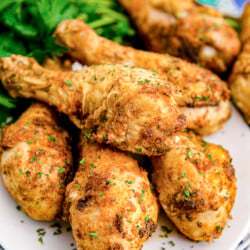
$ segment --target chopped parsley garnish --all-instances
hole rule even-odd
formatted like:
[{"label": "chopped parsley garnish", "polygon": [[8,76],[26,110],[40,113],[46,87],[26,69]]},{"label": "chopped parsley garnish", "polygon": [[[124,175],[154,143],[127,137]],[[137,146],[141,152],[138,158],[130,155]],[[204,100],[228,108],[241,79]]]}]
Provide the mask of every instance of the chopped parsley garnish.
[{"label": "chopped parsley garnish", "polygon": [[132,184],[133,182],[134,181],[130,181],[126,180],[125,183]]},{"label": "chopped parsley garnish", "polygon": [[203,139],[201,145],[204,147],[208,146],[208,143],[205,141]]},{"label": "chopped parsley garnish", "polygon": [[72,86],[72,84],[69,80],[65,80],[65,84],[66,82],[68,86]]},{"label": "chopped parsley garnish", "polygon": [[91,133],[87,134],[89,133],[84,133],[84,137],[87,141],[91,136]]},{"label": "chopped parsley garnish", "polygon": [[188,153],[188,157],[191,158],[193,157],[192,152],[190,150]]},{"label": "chopped parsley garnish", "polygon": [[27,125],[32,125],[28,122],[24,123]]},{"label": "chopped parsley garnish", "polygon": [[21,169],[19,169],[19,172],[22,176],[24,174]]},{"label": "chopped parsley garnish", "polygon": [[53,141],[57,143],[58,142],[52,134],[49,138],[50,141]]},{"label": "chopped parsley garnish", "polygon": [[42,176],[42,172],[38,172],[39,178],[39,180]]},{"label": "chopped parsley garnish", "polygon": [[77,182],[76,185],[78,188],[82,188]]},{"label": "chopped parsley garnish", "polygon": [[[173,231],[166,226],[161,226],[161,229],[164,233],[164,235],[158,235],[162,238],[165,238],[163,237],[167,238],[169,233],[170,233]],[[171,210],[169,209],[168,209],[169,211]]]},{"label": "chopped parsley garnish", "polygon": [[103,197],[104,193],[102,192],[100,195],[100,197]]},{"label": "chopped parsley garnish", "polygon": [[200,40],[204,42],[206,41],[207,37],[206,36],[202,36],[201,38],[200,36]]},{"label": "chopped parsley garnish", "polygon": [[210,154],[208,154],[209,158],[212,159],[212,155]]},{"label": "chopped parsley garnish", "polygon": [[190,197],[190,194],[189,189],[186,189],[184,192],[184,193],[186,197]]},{"label": "chopped parsley garnish", "polygon": [[186,173],[184,171],[182,174],[182,177],[186,177]]},{"label": "chopped parsley garnish", "polygon": [[[101,35],[118,43],[122,43],[125,37],[135,35],[135,31],[131,26],[128,18],[124,11],[115,0],[101,1],[96,0],[86,1],[68,1],[52,0],[30,1],[22,0],[18,1],[8,0],[3,0],[0,5],[1,20],[0,21],[1,32],[0,47],[2,56],[9,56],[12,54],[20,54],[24,56],[30,56],[34,57],[41,63],[45,57],[51,57],[54,55],[58,56],[67,51],[67,48],[56,43],[56,38],[52,36],[59,23],[66,19],[72,19],[81,16],[82,20]],[[2,127],[2,124],[10,114],[10,110],[16,107],[16,101],[1,92],[0,97],[1,108],[0,127]],[[44,73],[42,69],[37,68],[34,73],[38,76]]]},{"label": "chopped parsley garnish", "polygon": [[49,226],[52,228],[56,228],[56,231],[52,233],[54,234],[52,235],[58,235],[62,233],[61,228],[61,224],[56,222],[57,223],[55,223]]},{"label": "chopped parsley garnish", "polygon": [[87,162],[85,160],[83,157],[80,161],[80,164],[82,165]]},{"label": "chopped parsley garnish", "polygon": [[93,163],[91,163],[91,167],[94,168],[98,167]]},{"label": "chopped parsley garnish", "polygon": [[15,153],[15,158],[19,157],[18,156],[18,153],[16,151]]},{"label": "chopped parsley garnish", "polygon": [[142,152],[142,149],[140,148],[139,147],[138,152]]},{"label": "chopped parsley garnish", "polygon": [[175,246],[175,243],[172,241],[167,242],[172,246]]},{"label": "chopped parsley garnish", "polygon": [[60,235],[62,232],[63,231],[59,228],[57,228],[56,231],[53,232],[53,235]]},{"label": "chopped parsley garnish", "polygon": [[204,27],[200,28],[199,32],[202,33],[205,31]]},{"label": "chopped parsley garnish", "polygon": [[43,238],[41,237],[39,237],[38,240],[42,245],[43,243]]},{"label": "chopped parsley garnish", "polygon": [[98,238],[98,233],[90,233],[90,236],[94,238]]},{"label": "chopped parsley garnish", "polygon": [[57,171],[60,173],[61,173],[65,172],[65,168],[61,168]]},{"label": "chopped parsley garnish", "polygon": [[161,226],[161,230],[164,232],[168,233],[168,234],[172,232],[173,231],[166,226]]},{"label": "chopped parsley garnish", "polygon": [[26,142],[31,145],[33,143],[27,140]]},{"label": "chopped parsley garnish", "polygon": [[140,201],[143,201],[144,193],[145,195],[145,190],[143,188],[142,191]]},{"label": "chopped parsley garnish", "polygon": [[45,236],[46,232],[43,228],[40,228],[35,231],[37,232],[39,237],[38,240],[42,245],[43,243],[43,236]]}]

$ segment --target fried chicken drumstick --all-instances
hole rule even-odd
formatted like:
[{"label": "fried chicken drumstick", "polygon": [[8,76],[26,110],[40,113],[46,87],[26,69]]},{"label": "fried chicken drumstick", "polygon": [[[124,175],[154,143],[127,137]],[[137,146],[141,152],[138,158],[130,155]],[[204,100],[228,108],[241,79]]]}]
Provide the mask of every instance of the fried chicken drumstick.
[{"label": "fried chicken drumstick", "polygon": [[2,174],[3,183],[5,187],[16,201],[21,205],[23,212],[34,219],[44,221],[52,221],[61,212],[66,188],[67,181],[68,177],[72,170],[72,159],[71,150],[69,146],[69,136],[67,132],[58,126],[55,115],[50,108],[43,104],[35,103],[25,112],[21,116],[16,122],[9,126],[5,126],[2,131],[0,163],[0,167]]},{"label": "fried chicken drumstick", "polygon": [[231,113],[230,102],[230,96],[227,84],[218,77],[207,70],[201,68],[194,64],[189,63],[177,58],[160,54],[138,50],[120,45],[107,39],[100,37],[87,25],[79,19],[63,21],[58,27],[55,34],[59,43],[69,48],[68,54],[74,59],[86,65],[113,63],[124,64],[128,64],[154,71],[176,86],[181,94],[175,98],[178,105],[186,117],[187,121],[187,128],[192,129],[196,132],[203,135],[212,133],[221,128],[222,124],[228,119]]},{"label": "fried chicken drumstick", "polygon": [[59,72],[46,70],[37,63],[33,58],[29,58],[14,55],[10,57],[0,59],[0,74],[3,84],[12,97],[17,97],[34,98],[57,107],[58,110],[68,115],[72,122],[79,128],[85,131],[85,136],[90,137],[100,143],[104,142],[112,145],[122,150],[134,152],[147,155],[159,155],[169,150],[169,142],[167,142],[170,135],[181,129],[185,126],[185,116],[180,113],[176,105],[173,95],[174,91],[171,84],[150,72],[143,69],[118,65],[102,65],[89,67],[88,69],[76,72]]},{"label": "fried chicken drumstick", "polygon": [[250,125],[250,4],[248,4],[245,9],[242,19],[242,25],[241,38],[243,45],[242,50],[233,68],[229,81],[230,87],[232,94],[233,99],[238,108],[241,110],[244,115],[246,122]]},{"label": "fried chicken drumstick", "polygon": [[238,54],[240,49],[240,42],[236,32],[226,22],[220,13],[210,8],[199,6],[192,0],[183,0],[179,1],[171,0],[118,0],[121,4],[128,12],[143,38],[149,50],[164,53],[166,52],[172,55],[181,57],[197,63],[218,73],[225,72],[232,63],[234,59]]},{"label": "fried chicken drumstick", "polygon": [[73,236],[77,244],[77,250],[104,249],[141,249],[142,245],[156,228],[159,209],[156,198],[152,192],[150,186],[146,171],[138,167],[137,162],[125,153],[116,150],[112,150],[106,146],[95,144],[87,144],[83,138],[81,146],[81,158],[79,168],[73,181],[67,187],[65,204],[64,209],[64,218],[71,223]]},{"label": "fried chicken drumstick", "polygon": [[191,239],[200,241],[201,240],[209,242],[219,237],[226,224],[227,219],[230,218],[230,213],[235,199],[236,191],[236,179],[234,173],[234,169],[228,152],[220,146],[203,141],[202,138],[192,133],[180,133],[176,138],[177,142],[171,151],[160,157],[152,157],[153,171],[152,176],[152,180],[155,185],[158,192],[161,205],[168,216],[182,233]]}]

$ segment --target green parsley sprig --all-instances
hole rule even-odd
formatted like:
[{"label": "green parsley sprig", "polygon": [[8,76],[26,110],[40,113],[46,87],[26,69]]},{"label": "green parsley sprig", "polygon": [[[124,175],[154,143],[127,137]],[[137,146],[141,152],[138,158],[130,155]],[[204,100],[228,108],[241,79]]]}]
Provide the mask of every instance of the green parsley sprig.
[{"label": "green parsley sprig", "polygon": [[[41,63],[46,56],[59,55],[68,49],[55,43],[56,38],[52,35],[58,24],[62,21],[68,19],[73,19],[79,17],[88,24],[100,35],[119,43],[123,41],[126,36],[132,36],[136,33],[131,27],[129,20],[121,6],[114,0],[50,0],[0,0],[0,57],[7,57],[13,54],[17,54],[34,57]],[[0,80],[0,130],[6,123],[6,119],[13,114],[13,111],[23,101],[19,101],[18,105],[16,100],[9,97],[3,89]]]}]

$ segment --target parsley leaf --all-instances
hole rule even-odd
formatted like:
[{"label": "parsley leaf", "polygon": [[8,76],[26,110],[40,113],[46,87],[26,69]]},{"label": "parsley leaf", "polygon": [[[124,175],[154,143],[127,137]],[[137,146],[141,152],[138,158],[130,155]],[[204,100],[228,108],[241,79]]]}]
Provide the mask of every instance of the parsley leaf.
[{"label": "parsley leaf", "polygon": [[[64,20],[69,19],[73,19],[79,17],[85,22],[95,29],[98,34],[112,40],[121,43],[125,36],[132,36],[136,33],[130,24],[129,19],[122,7],[114,0],[103,1],[97,0],[86,1],[80,0],[15,0],[0,0],[0,57],[7,57],[13,54],[17,54],[34,57],[40,64],[46,56],[60,55],[68,49],[56,43],[56,38],[52,36],[58,24]],[[0,81],[0,130],[6,123],[6,119],[14,114],[15,118],[24,110],[20,107],[27,107],[27,101],[17,101],[18,103],[8,96],[2,88],[2,85]],[[15,113],[11,110],[17,107]]]}]

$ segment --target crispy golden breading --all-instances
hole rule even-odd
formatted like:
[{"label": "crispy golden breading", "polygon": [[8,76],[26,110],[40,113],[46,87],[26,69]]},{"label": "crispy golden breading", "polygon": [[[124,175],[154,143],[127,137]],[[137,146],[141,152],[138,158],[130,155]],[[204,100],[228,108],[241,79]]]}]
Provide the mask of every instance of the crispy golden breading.
[{"label": "crispy golden breading", "polygon": [[187,128],[192,130],[196,132],[197,134],[202,135],[207,135],[212,133],[221,129],[224,123],[230,118],[231,114],[231,105],[229,100],[227,101],[221,101],[218,105],[214,106],[207,106],[192,108],[184,107],[180,107],[180,110],[186,117]]},{"label": "crispy golden breading", "polygon": [[230,87],[232,94],[233,99],[238,108],[240,109],[244,116],[247,123],[250,124],[250,4],[248,4],[244,12],[242,19],[242,29],[241,36],[243,44],[243,48],[234,66],[231,74],[229,80]]},{"label": "crispy golden breading", "polygon": [[189,63],[181,59],[166,55],[145,51],[135,49],[131,47],[125,47],[105,38],[99,36],[87,25],[79,19],[63,21],[57,28],[55,35],[59,43],[69,48],[68,53],[76,60],[84,64],[90,65],[97,64],[105,64],[112,63],[132,65],[154,71],[174,84],[182,94],[177,97],[177,102],[179,106],[193,106],[198,107],[202,106],[215,105],[221,101],[229,100],[230,96],[226,83],[217,76],[206,69],[201,68],[194,64]]},{"label": "crispy golden breading", "polygon": [[72,69],[72,65],[73,63],[70,58],[66,57],[58,58],[60,57],[54,56],[53,58],[47,57],[44,60],[42,64],[44,68],[49,69],[47,70],[64,71],[71,71]]},{"label": "crispy golden breading", "polygon": [[220,236],[223,229],[225,228],[227,219],[230,218],[230,213],[235,199],[236,191],[236,179],[230,157],[227,151],[220,146],[205,142],[199,137],[192,133],[183,133],[173,138],[178,142],[172,150],[163,156],[157,157],[152,157],[153,170],[152,179],[159,194],[159,200],[165,212],[181,232],[189,238],[195,240],[201,240],[209,242]]},{"label": "crispy golden breading", "polygon": [[69,134],[63,129],[58,127],[55,116],[51,109],[44,105],[45,104],[34,104],[25,112],[21,116],[14,124],[4,127],[2,133],[2,138],[0,145],[2,149],[0,161],[0,166],[2,174],[2,179],[5,187],[16,201],[21,205],[22,211],[32,218],[37,220],[48,221],[54,220],[61,211],[68,177],[72,169],[72,157],[69,144]]},{"label": "crispy golden breading", "polygon": [[77,244],[77,250],[100,249],[141,249],[142,245],[156,229],[158,213],[159,209],[156,198],[151,190],[149,181],[147,177],[147,172],[137,166],[137,162],[127,154],[116,150],[111,149],[102,145],[85,143],[81,145],[81,154],[82,158],[80,162],[79,168],[73,181],[67,187],[64,214],[65,219],[70,221],[72,228],[73,236]]},{"label": "crispy golden breading", "polygon": [[[186,107],[181,109],[187,118],[187,127],[196,131],[202,134],[208,134],[221,128],[222,124],[230,117],[231,109],[229,103],[230,95],[226,84],[217,76],[207,70],[185,61],[171,56],[138,50],[130,47],[126,47],[104,38],[100,37],[87,25],[79,19],[63,21],[58,27],[55,34],[59,43],[69,48],[68,54],[76,60],[86,65],[113,63],[133,65],[154,71],[175,85],[182,94],[175,97],[177,103],[179,107]],[[221,112],[220,106],[224,107],[223,112]],[[208,114],[211,114],[208,119],[203,118],[208,116]]]},{"label": "crispy golden breading", "polygon": [[184,14],[186,14],[183,12],[190,12],[193,10],[194,6],[193,0],[180,0],[176,1],[168,0],[163,1],[161,0],[147,0],[150,5],[155,8],[163,10],[168,13],[175,14],[175,13],[179,13],[179,15]]},{"label": "crispy golden breading", "polygon": [[33,58],[29,58],[14,55],[8,58],[0,58],[0,73],[4,86],[12,97],[16,97],[35,98],[57,107],[58,110],[68,115],[72,122],[78,127],[85,131],[85,136],[90,137],[98,142],[110,144],[122,150],[134,152],[147,155],[159,155],[169,150],[169,144],[168,139],[170,135],[182,129],[185,125],[185,116],[180,113],[173,97],[173,89],[171,84],[152,73],[143,69],[118,65],[107,65],[93,66],[81,71],[73,72],[60,72],[47,70],[40,66]]},{"label": "crispy golden breading", "polygon": [[164,0],[152,0],[148,1],[142,0],[118,0],[121,4],[128,12],[145,41],[147,47],[151,50],[158,52],[166,52],[172,55],[177,56],[199,63],[203,66],[219,73],[225,72],[232,63],[239,52],[240,48],[240,42],[236,32],[230,27],[219,13],[211,8],[198,6],[192,1],[186,1]]},{"label": "crispy golden breading", "polygon": [[242,16],[242,27],[240,37],[243,44],[248,40],[250,39],[250,3],[248,3],[245,8]]}]

